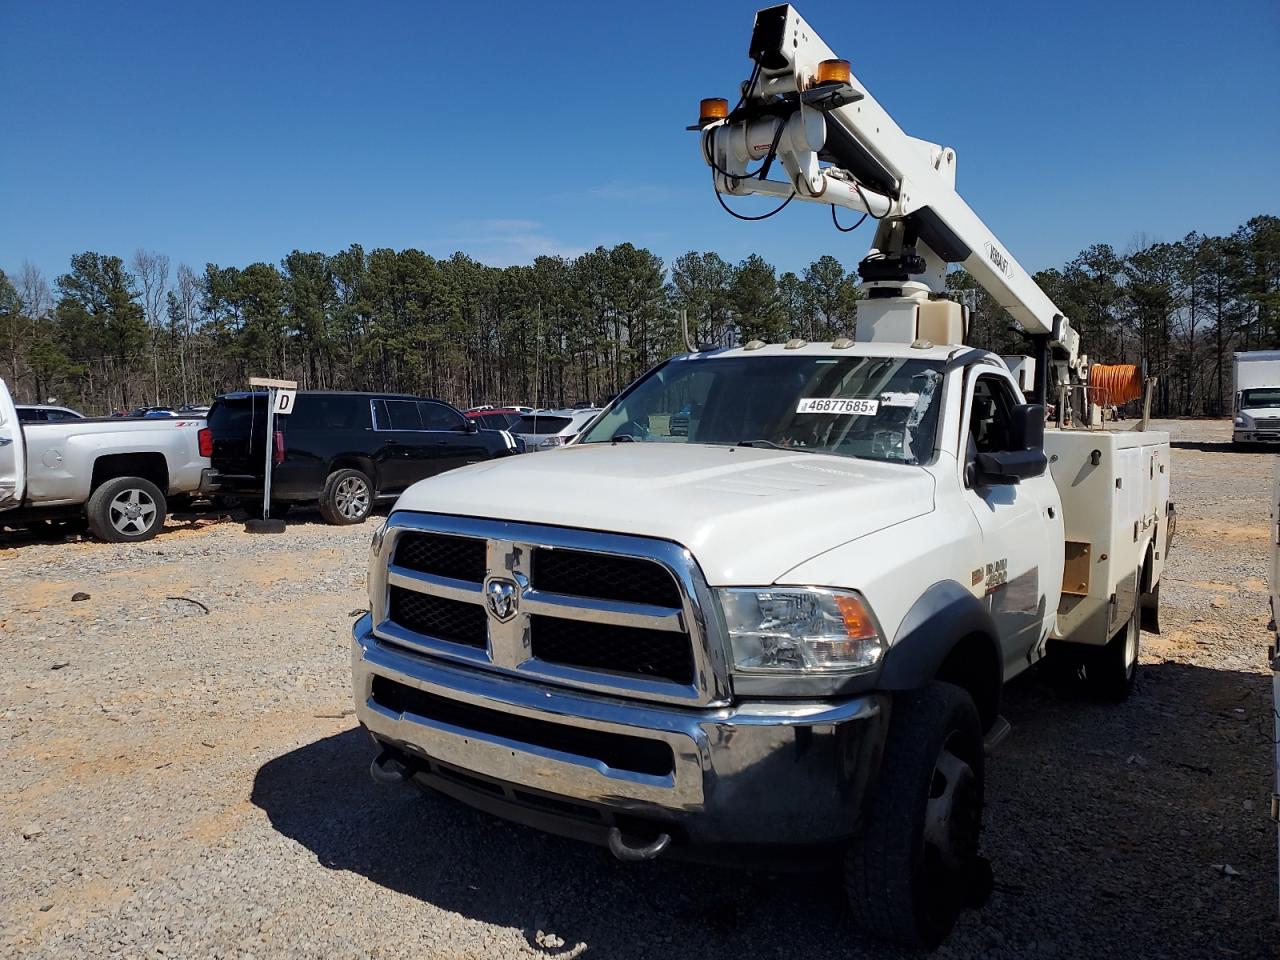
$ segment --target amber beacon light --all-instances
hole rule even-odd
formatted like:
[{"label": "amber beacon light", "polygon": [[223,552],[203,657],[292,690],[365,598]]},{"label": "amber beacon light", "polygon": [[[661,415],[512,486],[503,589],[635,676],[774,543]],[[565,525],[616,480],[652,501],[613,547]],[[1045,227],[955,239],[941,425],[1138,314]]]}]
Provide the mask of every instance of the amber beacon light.
[{"label": "amber beacon light", "polygon": [[825,85],[843,83],[847,84],[851,82],[851,70],[849,61],[841,59],[828,59],[819,62],[816,77],[817,85]]},{"label": "amber beacon light", "polygon": [[705,98],[700,101],[699,116],[701,125],[720,120],[726,119],[728,115],[728,100],[723,98]]}]

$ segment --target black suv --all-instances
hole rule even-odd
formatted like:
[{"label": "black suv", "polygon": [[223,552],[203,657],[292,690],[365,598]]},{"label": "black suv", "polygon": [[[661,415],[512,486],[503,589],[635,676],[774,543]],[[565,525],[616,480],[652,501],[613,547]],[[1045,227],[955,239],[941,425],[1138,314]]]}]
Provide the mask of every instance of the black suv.
[{"label": "black suv", "polygon": [[[317,503],[324,518],[335,525],[360,523],[369,515],[376,499],[396,496],[414,482],[459,466],[516,452],[508,433],[481,430],[449,404],[406,395],[317,391],[299,391],[291,414],[275,417],[271,494],[273,515],[282,514],[292,503]],[[266,393],[231,393],[217,398],[209,411],[201,448],[211,459],[211,478],[219,493],[239,497],[251,512],[260,512],[266,452]]]}]

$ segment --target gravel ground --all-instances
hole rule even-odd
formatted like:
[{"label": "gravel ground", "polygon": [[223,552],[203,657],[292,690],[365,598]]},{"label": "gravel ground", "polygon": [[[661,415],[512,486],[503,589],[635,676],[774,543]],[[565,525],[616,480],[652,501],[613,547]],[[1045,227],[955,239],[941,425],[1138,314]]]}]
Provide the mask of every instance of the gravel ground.
[{"label": "gravel ground", "polygon": [[[594,848],[515,827],[406,787],[378,787],[366,775],[372,749],[353,723],[349,703],[348,625],[361,608],[368,528],[331,529],[303,516],[282,537],[248,537],[238,523],[180,519],[156,541],[138,547],[9,539],[0,547],[0,955],[32,957],[654,957],[895,956],[856,937],[831,879],[695,867],[672,862],[624,866]],[[998,886],[986,908],[967,913],[938,957],[1279,957],[1275,829],[1267,817],[1271,744],[1266,622],[1267,488],[1271,455],[1231,451],[1225,422],[1174,422],[1173,487],[1181,522],[1164,583],[1163,636],[1143,635],[1143,680],[1130,703],[1108,707],[1059,698],[1033,671],[1008,689],[1005,709],[1015,731],[990,761],[986,845]]]}]

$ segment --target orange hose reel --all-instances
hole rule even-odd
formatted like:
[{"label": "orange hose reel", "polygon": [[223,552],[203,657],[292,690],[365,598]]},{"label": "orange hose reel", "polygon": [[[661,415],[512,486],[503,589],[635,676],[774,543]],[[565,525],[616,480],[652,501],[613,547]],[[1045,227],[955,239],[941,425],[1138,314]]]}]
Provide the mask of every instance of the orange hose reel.
[{"label": "orange hose reel", "polygon": [[1144,384],[1142,373],[1137,365],[1127,364],[1110,365],[1096,364],[1090,368],[1089,389],[1093,402],[1103,406],[1117,406],[1130,401],[1139,399],[1143,396]]}]

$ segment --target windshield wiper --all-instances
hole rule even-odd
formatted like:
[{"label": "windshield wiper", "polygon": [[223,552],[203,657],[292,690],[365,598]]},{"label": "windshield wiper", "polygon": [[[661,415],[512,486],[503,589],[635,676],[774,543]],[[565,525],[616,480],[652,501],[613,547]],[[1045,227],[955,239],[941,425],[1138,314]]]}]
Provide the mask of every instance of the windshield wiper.
[{"label": "windshield wiper", "polygon": [[768,439],[755,439],[741,441],[733,445],[741,447],[774,449],[790,453],[830,454],[834,452],[824,448],[797,445],[793,446],[782,445]]}]

